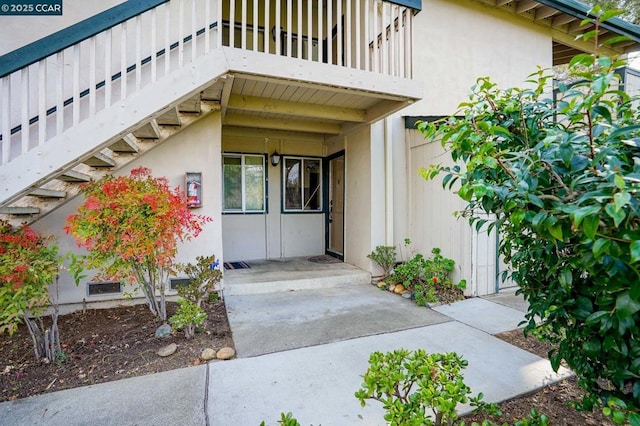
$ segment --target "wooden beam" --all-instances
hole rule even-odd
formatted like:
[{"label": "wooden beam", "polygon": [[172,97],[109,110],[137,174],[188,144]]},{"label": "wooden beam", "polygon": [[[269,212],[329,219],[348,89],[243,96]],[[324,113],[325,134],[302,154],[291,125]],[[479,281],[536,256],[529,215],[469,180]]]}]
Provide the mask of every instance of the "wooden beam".
[{"label": "wooden beam", "polygon": [[541,4],[533,0],[522,0],[520,1],[519,1],[516,7],[516,13],[520,14],[523,13],[528,12],[528,11],[537,7]]},{"label": "wooden beam", "polygon": [[67,182],[74,183],[82,183],[91,181],[91,176],[89,175],[72,170],[68,170],[59,175],[56,179]]},{"label": "wooden beam", "polygon": [[42,188],[38,188],[31,191],[28,195],[41,198],[58,198],[56,199],[66,198],[67,194],[66,191],[55,190]]},{"label": "wooden beam", "polygon": [[326,106],[317,104],[301,103],[280,100],[238,95],[231,95],[228,104],[228,108],[248,111],[290,115],[302,117],[340,121],[359,122],[365,122],[365,111],[357,109],[350,108]]},{"label": "wooden beam", "polygon": [[262,139],[266,138],[275,139],[293,139],[302,142],[308,142],[321,143],[325,141],[324,135],[316,133],[310,133],[296,132],[287,130],[271,129],[259,129],[226,125],[222,128],[223,141],[225,137],[259,138]]},{"label": "wooden beam", "polygon": [[131,133],[136,137],[142,139],[158,139],[161,132],[156,120],[151,120],[135,130]]},{"label": "wooden beam", "polygon": [[158,125],[180,126],[181,124],[178,108],[172,107],[158,116],[157,121]]},{"label": "wooden beam", "polygon": [[568,28],[568,32],[571,33],[582,32],[582,33],[590,31],[594,26],[593,24],[589,24],[581,25],[582,24],[582,20],[575,20],[577,21],[571,23]]},{"label": "wooden beam", "polygon": [[560,13],[559,11],[553,8],[545,6],[544,6],[537,8],[535,11],[535,20],[541,20],[546,19],[552,16],[556,15]]},{"label": "wooden beam", "polygon": [[0,214],[12,215],[17,216],[30,215],[39,214],[41,210],[37,207],[2,207],[0,210]]},{"label": "wooden beam", "polygon": [[114,152],[123,153],[136,153],[140,150],[133,135],[129,134],[118,140],[108,147]]},{"label": "wooden beam", "polygon": [[328,134],[340,134],[342,130],[342,126],[337,123],[331,123],[324,121],[319,121],[292,119],[273,119],[240,114],[236,114],[228,112],[223,123],[225,125],[270,129],[284,130]]},{"label": "wooden beam", "polygon": [[[592,52],[594,48],[592,40],[586,42],[581,39],[576,40],[574,36],[558,30],[556,29],[552,29],[552,36],[553,40],[565,45],[569,46],[584,52]],[[599,53],[608,56],[616,56],[623,52],[607,46],[602,46],[598,48]]]},{"label": "wooden beam", "polygon": [[234,76],[230,74],[223,77],[224,84],[221,95],[221,101],[220,99],[221,107],[221,117],[223,121],[225,119],[227,107],[232,91],[234,83]]},{"label": "wooden beam", "polygon": [[105,167],[113,167],[117,164],[112,157],[106,152],[97,152],[87,159],[83,163],[92,167],[98,168]]},{"label": "wooden beam", "polygon": [[198,95],[188,99],[180,103],[177,108],[179,112],[194,113],[201,113],[200,96],[198,93]]},{"label": "wooden beam", "polygon": [[567,14],[560,14],[562,15],[555,16],[552,21],[552,25],[555,26],[562,26],[568,24],[577,20],[575,17]]}]

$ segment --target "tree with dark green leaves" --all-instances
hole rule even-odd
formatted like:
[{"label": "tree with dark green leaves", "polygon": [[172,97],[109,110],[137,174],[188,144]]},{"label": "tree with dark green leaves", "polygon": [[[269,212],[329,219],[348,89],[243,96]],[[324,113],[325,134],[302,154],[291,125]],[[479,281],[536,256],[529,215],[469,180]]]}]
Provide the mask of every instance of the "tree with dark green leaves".
[{"label": "tree with dark green leaves", "polygon": [[[420,123],[419,128],[428,140],[441,142],[456,164],[452,166],[433,165],[422,171],[425,178],[443,177],[443,186],[455,192],[468,204],[460,214],[478,229],[487,226],[501,235],[500,252],[510,264],[511,276],[529,304],[525,330],[555,344],[549,359],[556,370],[564,360],[578,376],[578,383],[588,392],[578,406],[587,410],[597,406],[617,423],[640,425],[640,110],[636,107],[640,100],[620,91],[615,70],[624,65],[622,61],[596,55],[582,54],[571,60],[568,69],[573,84],[559,84],[554,98],[550,93],[552,73],[541,69],[531,75],[526,88],[499,89],[488,77],[479,79],[468,102],[463,103],[455,116],[438,122]],[[605,12],[599,19],[604,20],[616,14]],[[486,221],[485,213],[494,218]]]},{"label": "tree with dark green leaves", "polygon": [[622,13],[619,17],[629,22],[636,24],[640,24],[640,0],[584,0],[585,3],[594,6],[600,6],[600,9],[607,10],[619,9]]}]

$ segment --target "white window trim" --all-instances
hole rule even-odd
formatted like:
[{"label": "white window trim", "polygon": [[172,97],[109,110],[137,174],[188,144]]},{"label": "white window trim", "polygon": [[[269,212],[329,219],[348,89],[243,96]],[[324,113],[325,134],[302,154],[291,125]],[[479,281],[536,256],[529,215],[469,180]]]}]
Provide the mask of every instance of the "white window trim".
[{"label": "white window trim", "polygon": [[[323,212],[322,202],[323,184],[323,163],[322,158],[316,157],[292,156],[283,156],[281,161],[282,167],[282,189],[281,187],[282,195],[282,211],[286,213],[303,213],[307,214],[314,213],[319,213]],[[318,196],[320,201],[319,204],[320,209],[314,210],[304,210],[304,194],[305,174],[303,173],[305,161],[310,161],[318,161],[320,167],[319,172],[320,178]],[[286,207],[286,185],[287,181],[286,176],[286,160],[288,159],[301,160],[300,182],[302,208],[298,209],[291,209]]]},{"label": "white window trim", "polygon": [[[257,153],[255,154],[246,153],[248,154],[232,153],[222,153],[222,187],[223,185],[222,195],[223,213],[252,214],[260,214],[266,212],[267,198],[267,171],[265,158],[264,154]],[[263,209],[259,210],[247,210],[246,205],[245,169],[245,157],[260,157],[262,162],[263,172]],[[240,166],[241,172],[241,201],[242,205],[241,209],[230,209],[226,208],[224,200],[224,158],[240,158],[241,162]]]}]

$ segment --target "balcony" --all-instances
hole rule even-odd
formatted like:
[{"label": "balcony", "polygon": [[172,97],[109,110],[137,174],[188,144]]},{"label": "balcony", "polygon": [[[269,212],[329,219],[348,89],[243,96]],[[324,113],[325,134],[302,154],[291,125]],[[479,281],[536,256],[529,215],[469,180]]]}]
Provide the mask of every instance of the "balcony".
[{"label": "balcony", "polygon": [[221,110],[223,126],[294,130],[331,136],[343,133],[348,126],[373,122],[421,97],[421,86],[412,80],[413,10],[393,2],[370,0],[144,0],[127,2],[3,56],[0,60],[0,215],[34,219],[59,201],[77,192],[77,182],[116,170],[126,164],[128,153],[137,156],[209,112]]}]

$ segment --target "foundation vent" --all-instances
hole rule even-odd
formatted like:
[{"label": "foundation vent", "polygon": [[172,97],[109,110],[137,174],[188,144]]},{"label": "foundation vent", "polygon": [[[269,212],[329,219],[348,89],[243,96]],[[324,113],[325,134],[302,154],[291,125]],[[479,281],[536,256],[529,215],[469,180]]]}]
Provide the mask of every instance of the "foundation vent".
[{"label": "foundation vent", "polygon": [[87,283],[87,292],[88,296],[98,296],[103,295],[118,294],[122,293],[122,287],[120,282],[114,282],[109,281],[105,282],[95,282]]},{"label": "foundation vent", "polygon": [[178,291],[179,289],[187,286],[190,282],[190,278],[171,278],[169,281],[170,290]]}]

